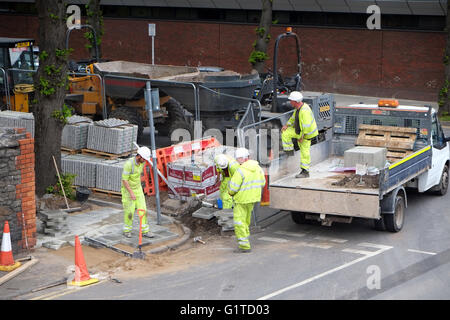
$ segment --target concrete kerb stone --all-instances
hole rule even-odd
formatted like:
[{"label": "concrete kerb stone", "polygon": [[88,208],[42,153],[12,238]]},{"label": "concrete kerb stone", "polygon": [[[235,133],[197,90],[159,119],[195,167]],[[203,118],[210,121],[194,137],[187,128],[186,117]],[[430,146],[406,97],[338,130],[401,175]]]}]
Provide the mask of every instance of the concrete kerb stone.
[{"label": "concrete kerb stone", "polygon": [[189,228],[185,226],[180,224],[179,222],[174,220],[175,224],[182,227],[183,231],[183,235],[179,240],[172,244],[163,246],[147,251],[147,253],[152,254],[159,254],[165,252],[169,250],[174,250],[178,248],[187,242],[191,236],[192,232]]}]

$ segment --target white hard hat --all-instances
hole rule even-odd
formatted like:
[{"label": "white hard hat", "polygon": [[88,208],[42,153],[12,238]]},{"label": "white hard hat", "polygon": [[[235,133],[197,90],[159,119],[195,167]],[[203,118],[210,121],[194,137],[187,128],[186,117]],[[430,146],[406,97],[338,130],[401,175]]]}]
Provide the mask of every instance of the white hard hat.
[{"label": "white hard hat", "polygon": [[235,155],[236,159],[241,158],[245,158],[249,157],[249,151],[245,148],[238,148],[236,151]]},{"label": "white hard hat", "polygon": [[139,155],[145,160],[148,161],[150,161],[150,150],[149,148],[144,146],[145,147],[142,147],[138,148],[137,153]]},{"label": "white hard hat", "polygon": [[228,159],[224,154],[220,154],[215,157],[215,161],[218,167],[222,169],[223,169],[227,168],[228,164]]},{"label": "white hard hat", "polygon": [[303,97],[302,93],[301,93],[297,91],[292,91],[294,92],[291,92],[288,98],[290,100],[298,102],[302,102],[303,98]]}]

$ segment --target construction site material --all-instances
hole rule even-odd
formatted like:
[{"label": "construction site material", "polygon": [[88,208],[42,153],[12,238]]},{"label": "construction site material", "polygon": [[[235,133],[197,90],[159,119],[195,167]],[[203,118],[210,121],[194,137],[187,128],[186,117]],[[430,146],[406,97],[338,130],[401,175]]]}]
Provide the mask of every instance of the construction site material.
[{"label": "construction site material", "polygon": [[104,152],[112,154],[123,154],[134,150],[134,146],[133,142],[137,142],[138,126],[129,123],[127,121],[111,118],[109,119],[95,122],[89,126],[87,145],[87,149]]},{"label": "construction site material", "polygon": [[93,121],[89,118],[76,115],[68,118],[67,123],[64,127],[62,131],[61,144],[62,148],[65,148],[69,150],[80,150],[87,147],[88,134],[89,128]]},{"label": "construction site material", "polygon": [[101,190],[108,191],[121,192],[121,179],[123,167],[127,160],[120,159],[118,160],[105,160],[96,164],[96,174],[95,181],[96,179],[95,188]]},{"label": "construction site material", "polygon": [[349,149],[344,152],[344,167],[354,167],[358,164],[365,165],[369,167],[375,167],[379,169],[385,168],[386,160],[386,148],[362,146],[359,146]]},{"label": "construction site material", "polygon": [[65,192],[64,187],[62,183],[58,167],[55,159],[53,155],[52,156],[54,165],[56,170],[60,185],[61,189],[62,190],[65,201],[68,210],[69,208],[70,210]]},{"label": "construction site material", "polygon": [[391,162],[395,162],[413,153],[414,148],[417,136],[417,128],[391,126],[371,125],[361,124],[359,127],[359,134],[355,144],[359,146],[381,147],[385,147],[387,150],[386,158]]},{"label": "construction site material", "polygon": [[64,278],[58,281],[54,282],[51,283],[37,288],[31,290],[30,292],[34,293],[35,292],[41,291],[47,289],[57,286],[62,285],[67,283],[67,277]]},{"label": "construction site material", "polygon": [[67,222],[68,213],[62,210],[41,210],[37,212],[39,219],[43,222],[44,226],[44,234],[54,237],[66,234],[68,233],[67,230],[68,225]]},{"label": "construction site material", "polygon": [[91,237],[84,237],[84,239],[88,244],[94,247],[104,247],[110,249],[114,251],[122,254],[128,257],[132,257],[132,253],[129,252],[113,246],[98,240]]},{"label": "construction site material", "polygon": [[34,122],[34,117],[32,113],[13,111],[6,110],[8,111],[0,111],[0,127],[24,128],[30,133],[34,139],[35,126]]},{"label": "construction site material", "polygon": [[61,162],[62,172],[65,173],[75,174],[76,176],[73,184],[77,186],[82,186],[90,188],[96,188],[96,178],[97,164],[102,162],[105,160],[100,158],[84,155],[61,155]]},{"label": "construction site material", "polygon": [[16,269],[12,271],[6,275],[0,278],[0,285],[12,279],[26,270],[32,266],[39,262],[40,261],[36,258],[32,257],[31,260],[28,261]]}]

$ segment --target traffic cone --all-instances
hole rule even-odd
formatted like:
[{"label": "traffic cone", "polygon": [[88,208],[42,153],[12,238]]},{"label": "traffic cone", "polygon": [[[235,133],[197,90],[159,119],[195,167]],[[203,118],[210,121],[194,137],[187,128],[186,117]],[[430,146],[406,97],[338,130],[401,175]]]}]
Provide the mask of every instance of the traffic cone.
[{"label": "traffic cone", "polygon": [[261,201],[260,205],[262,206],[266,206],[270,205],[270,200],[269,183],[269,175],[267,174],[267,170],[265,170],[265,178],[266,182],[264,187]]},{"label": "traffic cone", "polygon": [[[268,173],[269,169],[267,168],[264,169],[266,183],[264,187],[261,201],[260,205],[263,206],[269,206],[270,204],[270,200],[269,181],[269,175]],[[269,155],[269,161],[273,160],[273,153],[271,149]]]},{"label": "traffic cone", "polygon": [[22,264],[19,262],[14,262],[12,251],[10,235],[10,230],[8,221],[6,221],[4,227],[3,236],[1,245],[0,260],[0,271],[6,271],[8,272],[17,269]]},{"label": "traffic cone", "polygon": [[91,278],[87,269],[82,249],[78,236],[75,236],[75,276],[74,280],[69,285],[76,286],[84,286],[92,284],[98,282],[99,280],[95,278]]}]

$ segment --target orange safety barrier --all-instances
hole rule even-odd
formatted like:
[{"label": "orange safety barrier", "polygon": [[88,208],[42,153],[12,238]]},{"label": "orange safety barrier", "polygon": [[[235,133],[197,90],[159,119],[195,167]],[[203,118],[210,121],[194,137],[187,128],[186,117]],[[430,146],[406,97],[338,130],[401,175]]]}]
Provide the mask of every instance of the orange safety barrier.
[{"label": "orange safety barrier", "polygon": [[[195,153],[201,152],[207,149],[216,147],[221,145],[214,137],[186,142],[162,148],[156,150],[157,168],[167,179],[167,164],[181,158],[191,157],[192,153],[197,154]],[[145,162],[144,170],[144,174],[141,180],[145,183],[144,192],[148,196],[155,195],[156,191],[154,185],[154,174],[152,166]],[[159,191],[164,191],[168,190],[168,186],[161,177],[158,176]]]}]

